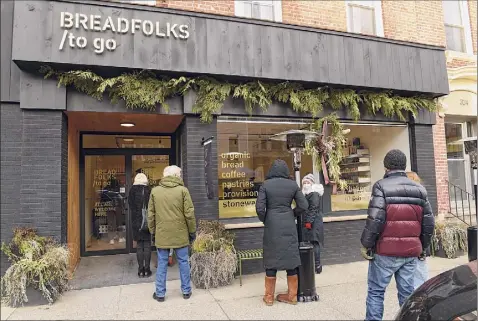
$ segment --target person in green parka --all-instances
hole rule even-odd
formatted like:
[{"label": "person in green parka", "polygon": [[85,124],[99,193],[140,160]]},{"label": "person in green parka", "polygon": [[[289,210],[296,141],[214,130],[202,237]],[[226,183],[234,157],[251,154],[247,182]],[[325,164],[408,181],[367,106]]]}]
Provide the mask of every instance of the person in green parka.
[{"label": "person in green parka", "polygon": [[169,249],[173,249],[175,251],[180,271],[181,289],[184,299],[189,299],[191,295],[191,288],[189,258],[189,245],[194,241],[196,232],[196,221],[194,213],[194,208],[190,194],[188,190],[184,185],[181,175],[181,169],[176,166],[169,166],[164,169],[163,176],[157,187],[153,188],[149,201],[148,214],[148,225],[150,233],[155,235],[155,244],[157,249],[158,263],[156,274],[155,292],[152,297],[159,302],[164,302],[166,291],[166,283]]}]

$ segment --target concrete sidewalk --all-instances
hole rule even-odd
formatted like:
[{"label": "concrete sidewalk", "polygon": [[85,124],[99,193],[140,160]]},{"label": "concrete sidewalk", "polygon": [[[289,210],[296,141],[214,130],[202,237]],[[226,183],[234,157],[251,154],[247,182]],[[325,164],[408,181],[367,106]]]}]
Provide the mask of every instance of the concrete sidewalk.
[{"label": "concrete sidewalk", "polygon": [[[220,320],[224,319],[237,320],[269,320],[273,319],[284,320],[341,320],[350,319],[363,320],[365,313],[367,262],[363,261],[349,264],[325,266],[322,274],[315,277],[320,298],[320,302],[304,303],[294,306],[278,303],[266,308],[261,299],[264,289],[264,274],[257,274],[243,277],[243,286],[239,287],[239,281],[235,280],[232,285],[216,289],[204,290],[194,289],[191,300],[183,300],[180,291],[180,284],[178,280],[168,281],[168,291],[165,303],[158,303],[152,299],[154,283],[148,283],[68,291],[61,299],[51,306],[26,307],[15,309],[1,307],[1,320],[67,320],[84,320],[88,319],[107,320],[144,320],[149,319],[168,320]],[[454,267],[467,262],[467,257],[463,256],[457,259],[430,258],[428,262],[431,277]],[[398,306],[395,282],[392,283],[386,295],[384,319],[392,319],[398,310]],[[285,274],[279,274],[277,285],[277,292],[286,290]]]}]

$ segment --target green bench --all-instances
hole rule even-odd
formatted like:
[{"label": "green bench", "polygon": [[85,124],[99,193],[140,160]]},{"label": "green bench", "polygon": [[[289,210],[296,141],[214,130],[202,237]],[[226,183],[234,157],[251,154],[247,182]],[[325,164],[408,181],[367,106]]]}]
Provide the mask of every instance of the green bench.
[{"label": "green bench", "polygon": [[253,260],[262,259],[263,257],[263,249],[251,249],[249,250],[241,250],[237,251],[238,265],[240,282],[240,286],[242,286],[242,262],[246,260]]}]

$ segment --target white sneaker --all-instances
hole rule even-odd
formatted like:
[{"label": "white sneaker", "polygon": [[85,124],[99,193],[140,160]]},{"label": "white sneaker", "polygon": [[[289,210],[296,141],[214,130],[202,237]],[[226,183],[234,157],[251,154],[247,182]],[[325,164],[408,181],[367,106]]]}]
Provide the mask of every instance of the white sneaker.
[{"label": "white sneaker", "polygon": [[125,238],[119,238],[119,243],[123,243],[127,241],[126,240]]},{"label": "white sneaker", "polygon": [[114,239],[111,239],[109,243],[109,244],[114,245],[115,244]]}]

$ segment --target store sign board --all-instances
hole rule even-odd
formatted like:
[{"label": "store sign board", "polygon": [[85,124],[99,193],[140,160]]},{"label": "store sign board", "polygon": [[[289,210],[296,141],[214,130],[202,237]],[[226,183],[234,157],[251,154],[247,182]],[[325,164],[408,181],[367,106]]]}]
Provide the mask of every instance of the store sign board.
[{"label": "store sign board", "polygon": [[[62,11],[59,16],[60,20],[60,27],[63,31],[58,50],[62,51],[67,47],[74,49],[79,49],[92,48],[96,54],[101,54],[107,51],[114,51],[119,46],[114,36],[131,35],[140,34],[145,37],[152,37],[185,40],[190,36],[188,24],[178,24],[169,22],[165,22],[137,19],[129,19],[122,17],[117,17],[79,13],[73,13]],[[80,30],[87,32],[92,37],[80,36],[75,32]],[[99,32],[103,36],[97,36]]]},{"label": "store sign board", "polygon": [[449,115],[472,116],[477,116],[477,97],[476,93],[468,91],[457,90],[452,92],[447,96],[445,98],[443,102],[445,106],[445,114]]}]

